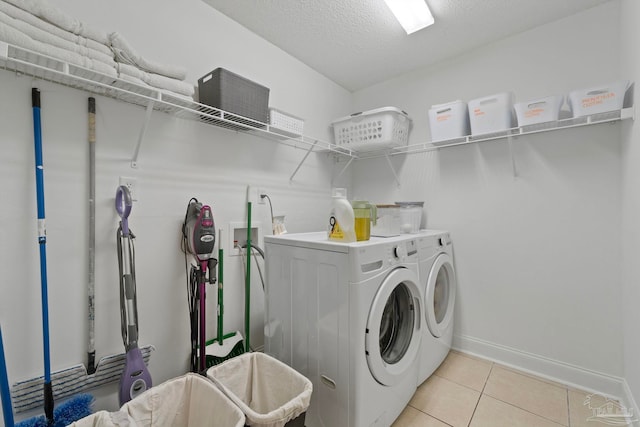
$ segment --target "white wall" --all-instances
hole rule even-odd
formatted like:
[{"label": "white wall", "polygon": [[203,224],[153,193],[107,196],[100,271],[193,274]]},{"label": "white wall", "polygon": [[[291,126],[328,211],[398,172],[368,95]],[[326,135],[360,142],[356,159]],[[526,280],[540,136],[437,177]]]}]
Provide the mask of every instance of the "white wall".
[{"label": "white wall", "polygon": [[[567,381],[593,388],[601,386],[596,371],[615,383],[623,373],[620,257],[621,183],[620,124],[594,126],[521,137],[512,141],[518,176],[513,175],[508,143],[504,140],[392,158],[402,184],[397,188],[384,159],[358,161],[354,168],[354,195],[374,201],[425,200],[428,227],[452,231],[458,279],[456,346]],[[458,99],[469,100],[501,91],[513,91],[518,102],[552,94],[567,94],[570,90],[619,79],[619,2],[610,2],[594,9],[511,37],[425,70],[417,71],[358,92],[353,95],[357,112],[390,104],[405,109],[414,120],[410,144],[430,141],[427,112],[430,106]]]},{"label": "white wall", "polygon": [[[503,141],[392,158],[402,183],[397,188],[384,160],[357,161],[338,184],[351,186],[351,195],[376,201],[426,200],[427,226],[452,231],[459,285],[455,344],[490,356],[516,354],[526,369],[541,360],[549,375],[595,387],[587,375],[561,378],[568,370],[553,371],[553,366],[575,367],[574,371],[602,373],[606,380],[624,376],[635,396],[640,394],[639,343],[634,327],[639,321],[635,307],[640,295],[635,257],[640,251],[637,224],[640,201],[636,193],[638,151],[632,144],[639,138],[629,122],[528,136],[513,141],[518,177],[513,176],[507,143]],[[270,104],[305,118],[306,133],[329,141],[328,122],[351,112],[390,104],[404,108],[414,119],[411,143],[430,141],[427,112],[431,105],[456,99],[466,100],[510,89],[519,101],[621,78],[638,80],[637,27],[638,6],[634,0],[613,1],[590,11],[517,35],[454,59],[351,94],[198,0],[177,2],[57,0],[59,8],[105,31],[119,31],[148,58],[186,65],[191,83],[219,65],[271,87]],[[323,228],[331,178],[345,165],[328,156],[312,154],[292,183],[289,177],[305,153],[273,142],[155,113],[142,147],[139,170],[129,165],[144,115],[144,109],[98,96],[97,182],[97,357],[123,352],[119,322],[113,198],[120,174],[137,177],[140,197],[132,212],[131,225],[136,234],[141,343],[157,346],[150,366],[156,384],[187,370],[189,349],[184,264],[179,248],[179,227],[191,195],[213,205],[218,226],[245,219],[246,185],[266,187],[277,213],[286,213],[290,232]],[[1,184],[3,201],[0,208],[0,272],[0,314],[11,381],[29,378],[42,374],[39,282],[36,235],[31,112],[29,94],[32,83],[42,89],[53,370],[85,362],[86,310],[87,192],[86,93],[0,71]],[[239,257],[226,259],[226,330],[242,329],[242,275]],[[253,343],[261,344],[260,281],[254,280]],[[98,391],[98,408],[115,409],[115,385]],[[267,206],[254,206],[254,217],[268,230]],[[214,312],[215,297],[209,297],[209,314]],[[216,324],[210,314],[209,331]],[[623,44],[619,48],[620,20]]]},{"label": "white wall", "polygon": [[[640,337],[637,326],[640,322],[640,313],[638,309],[640,302],[640,268],[638,261],[640,254],[640,195],[637,190],[640,179],[640,169],[637,164],[640,160],[640,133],[636,127],[629,123],[622,128],[622,225],[623,271],[622,276],[623,290],[622,294],[624,359],[624,376],[630,390],[630,394],[635,397],[635,402],[631,402],[638,414],[638,399],[640,399],[640,367],[638,363],[640,359]],[[640,55],[637,49],[640,32],[637,23],[637,18],[640,14],[640,4],[633,0],[622,0],[621,5],[621,48],[623,53],[621,57],[622,73],[632,79],[640,83]]]},{"label": "white wall", "polygon": [[[246,185],[260,185],[273,200],[275,213],[286,213],[290,232],[323,228],[329,206],[331,177],[344,166],[329,156],[312,154],[291,183],[288,179],[305,152],[270,141],[154,112],[141,150],[138,170],[129,166],[144,117],[144,108],[97,96],[97,193],[96,340],[97,358],[123,352],[120,330],[115,232],[118,219],[113,206],[119,176],[132,176],[138,179],[139,201],[134,204],[130,224],[136,235],[137,277],[140,343],[155,345],[150,371],[156,384],[188,370],[189,338],[184,257],[180,251],[180,227],[189,198],[193,196],[213,206],[217,226],[227,228],[228,222],[246,220]],[[1,71],[0,123],[1,135],[0,177],[2,200],[0,207],[0,272],[0,315],[11,382],[42,375],[39,262],[37,254],[35,190],[30,89],[33,83],[42,90],[42,115],[48,243],[47,248],[53,371],[86,362],[86,309],[88,201],[87,93]],[[306,133],[328,140],[328,122],[351,112],[351,94],[198,0],[175,2],[136,1],[86,2],[78,0],[59,0],[56,4],[66,12],[105,31],[120,31],[139,52],[157,61],[186,65],[191,82],[220,65],[271,88],[270,104],[306,119]],[[226,331],[243,330],[243,280],[240,257],[227,257],[225,273]],[[262,289],[254,266],[252,344],[262,345]],[[96,409],[116,409],[115,384],[95,392],[100,398]],[[253,221],[261,221],[264,231],[270,233],[269,205],[254,205]],[[215,291],[208,292],[208,336],[214,336]]]}]

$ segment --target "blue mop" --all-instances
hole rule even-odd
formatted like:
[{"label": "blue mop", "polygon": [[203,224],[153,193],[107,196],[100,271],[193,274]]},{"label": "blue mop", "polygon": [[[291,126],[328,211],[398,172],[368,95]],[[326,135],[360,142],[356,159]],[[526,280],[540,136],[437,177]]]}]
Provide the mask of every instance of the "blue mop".
[{"label": "blue mop", "polygon": [[41,292],[44,365],[44,406],[45,416],[36,417],[21,422],[16,425],[20,427],[59,426],[65,426],[91,414],[91,404],[94,398],[87,394],[75,396],[54,410],[53,386],[51,380],[49,333],[47,275],[46,262],[46,236],[43,163],[42,148],[40,91],[36,88],[32,88],[32,101],[35,153],[35,164],[37,199],[38,237],[40,260]]},{"label": "blue mop", "polygon": [[53,424],[49,424],[44,416],[33,418],[14,424],[14,420],[11,396],[9,390],[9,384],[6,366],[6,362],[2,336],[2,329],[0,325],[0,396],[2,404],[3,418],[5,427],[18,427],[61,426],[65,426],[90,414],[89,408],[94,398],[86,393],[59,405],[54,411],[53,418],[57,421]]},{"label": "blue mop", "polygon": [[2,404],[3,418],[5,427],[13,427],[14,425],[13,413],[11,401],[11,397],[9,391],[9,385],[7,373],[5,356],[2,337],[2,330],[0,324],[0,396]]}]

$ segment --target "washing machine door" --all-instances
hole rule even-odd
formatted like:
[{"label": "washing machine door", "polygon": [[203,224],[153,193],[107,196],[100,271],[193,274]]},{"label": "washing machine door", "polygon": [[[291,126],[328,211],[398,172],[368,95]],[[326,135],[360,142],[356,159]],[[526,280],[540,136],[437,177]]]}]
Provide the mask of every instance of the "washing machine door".
[{"label": "washing machine door", "polygon": [[421,308],[420,293],[416,274],[407,268],[396,268],[386,277],[379,288],[374,299],[368,316],[365,340],[365,347],[368,366],[374,378],[382,385],[391,386],[395,385],[402,381],[412,366],[419,351],[421,334],[419,333],[421,314]]},{"label": "washing machine door", "polygon": [[444,334],[452,321],[454,308],[456,284],[455,275],[451,257],[446,253],[441,253],[436,259],[430,271],[426,285],[425,300],[424,304],[425,310],[424,309],[428,327],[433,336],[439,338]]}]

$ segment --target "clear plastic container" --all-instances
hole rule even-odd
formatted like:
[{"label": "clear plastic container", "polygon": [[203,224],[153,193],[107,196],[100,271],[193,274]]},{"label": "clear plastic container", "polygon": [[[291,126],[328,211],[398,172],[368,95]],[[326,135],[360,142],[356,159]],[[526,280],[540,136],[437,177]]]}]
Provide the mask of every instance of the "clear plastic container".
[{"label": "clear plastic container", "polygon": [[421,223],[424,202],[395,202],[396,205],[400,206],[400,231],[403,233],[415,233],[419,232]]},{"label": "clear plastic container", "polygon": [[377,214],[376,223],[371,227],[371,236],[386,237],[401,235],[401,206],[394,204],[380,204],[376,206]]},{"label": "clear plastic container", "polygon": [[375,225],[377,212],[376,210],[376,206],[371,204],[367,201],[357,200],[359,201],[352,201],[352,205],[355,217],[355,229],[357,241],[365,241],[370,239],[371,229],[371,222]]}]

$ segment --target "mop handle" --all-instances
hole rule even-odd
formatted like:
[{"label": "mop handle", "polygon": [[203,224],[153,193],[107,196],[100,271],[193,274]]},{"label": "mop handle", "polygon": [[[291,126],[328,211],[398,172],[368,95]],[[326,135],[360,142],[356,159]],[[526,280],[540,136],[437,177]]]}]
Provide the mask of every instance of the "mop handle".
[{"label": "mop handle", "polygon": [[224,315],[223,292],[223,253],[221,236],[223,230],[219,229],[218,234],[218,243],[219,247],[218,256],[218,304],[217,317],[218,315],[217,324],[217,339],[219,344],[223,346],[223,321]]},{"label": "mop handle", "polygon": [[88,131],[89,153],[89,232],[88,265],[88,281],[87,288],[88,310],[88,335],[87,358],[87,374],[94,374],[96,369],[95,362],[95,153],[96,133],[95,120],[96,106],[94,97],[88,97]]},{"label": "mop handle", "polygon": [[53,392],[51,381],[50,356],[49,333],[48,298],[47,278],[46,255],[46,223],[45,214],[43,160],[42,149],[41,118],[41,112],[40,91],[36,88],[32,88],[32,101],[35,153],[35,166],[37,198],[38,236],[40,263],[42,316],[44,372],[44,406],[46,418],[49,422],[53,422],[53,411],[54,407]]},{"label": "mop handle", "polygon": [[246,267],[245,290],[245,352],[251,352],[250,345],[250,286],[251,282],[250,275],[251,249],[251,228],[252,204],[249,200],[247,204],[247,246],[246,250],[247,252]]},{"label": "mop handle", "polygon": [[5,355],[2,336],[2,329],[0,324],[0,397],[2,405],[3,416],[5,427],[14,427],[13,409],[12,406],[7,372]]}]

